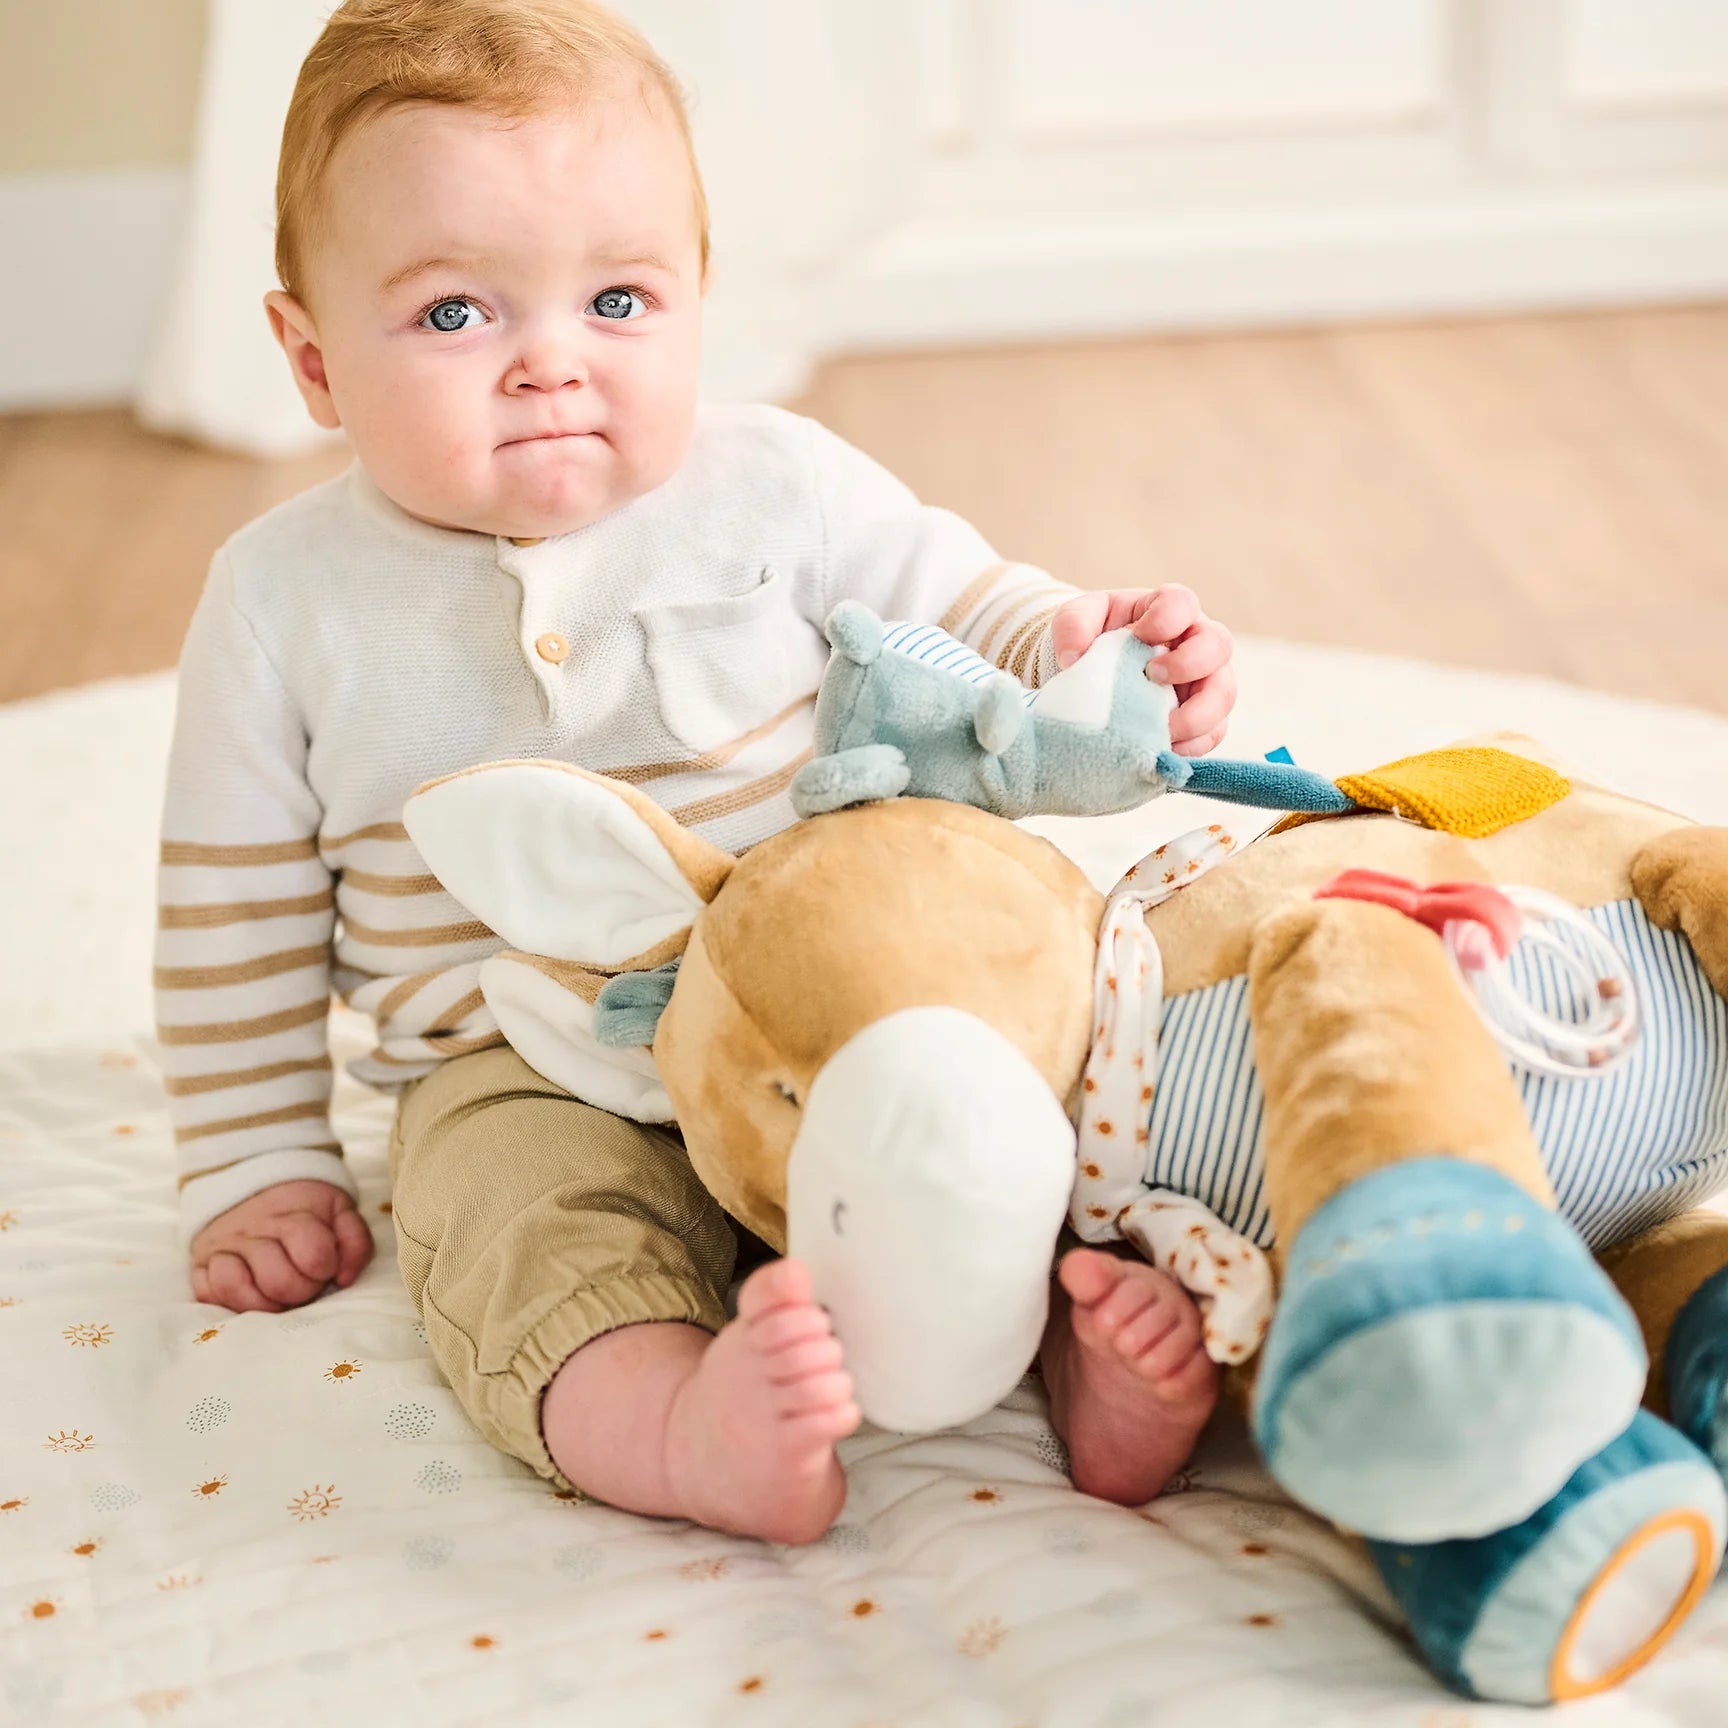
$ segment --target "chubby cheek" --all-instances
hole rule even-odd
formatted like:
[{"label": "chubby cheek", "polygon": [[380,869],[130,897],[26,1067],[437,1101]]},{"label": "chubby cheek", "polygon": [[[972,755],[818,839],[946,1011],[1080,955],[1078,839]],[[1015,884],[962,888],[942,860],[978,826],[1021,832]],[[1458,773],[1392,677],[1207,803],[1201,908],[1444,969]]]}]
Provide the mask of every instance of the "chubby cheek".
[{"label": "chubby cheek", "polygon": [[693,430],[697,401],[697,367],[695,354],[669,344],[663,351],[640,357],[640,364],[619,368],[609,376],[594,378],[605,396],[614,447],[635,483],[645,490],[670,477],[687,451]]},{"label": "chubby cheek", "polygon": [[491,428],[476,397],[477,385],[446,366],[434,371],[408,366],[376,370],[355,381],[350,402],[337,401],[355,451],[379,486],[409,510],[437,518],[440,508],[475,494],[484,459],[492,447]]}]

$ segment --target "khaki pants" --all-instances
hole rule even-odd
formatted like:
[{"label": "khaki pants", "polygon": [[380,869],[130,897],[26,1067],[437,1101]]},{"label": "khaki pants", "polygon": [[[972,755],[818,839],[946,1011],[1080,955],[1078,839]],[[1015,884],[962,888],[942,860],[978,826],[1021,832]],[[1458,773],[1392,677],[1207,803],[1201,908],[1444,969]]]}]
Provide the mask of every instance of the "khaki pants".
[{"label": "khaki pants", "polygon": [[541,1396],[564,1359],[588,1341],[619,1326],[648,1321],[683,1321],[718,1331],[739,1243],[727,1218],[695,1177],[678,1136],[585,1105],[529,1068],[514,1051],[501,1047],[454,1058],[401,1094],[389,1152],[401,1270],[438,1366],[472,1420],[490,1442],[568,1488],[545,1446],[540,1427]]}]

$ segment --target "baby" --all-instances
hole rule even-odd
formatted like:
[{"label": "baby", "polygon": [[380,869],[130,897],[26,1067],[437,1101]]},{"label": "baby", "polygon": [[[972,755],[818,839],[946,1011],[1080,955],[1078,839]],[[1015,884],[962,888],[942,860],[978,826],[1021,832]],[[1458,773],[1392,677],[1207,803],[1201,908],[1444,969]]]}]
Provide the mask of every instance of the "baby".
[{"label": "baby", "polygon": [[[423,782],[491,759],[556,757],[630,781],[723,848],[740,851],[793,820],[785,786],[809,751],[826,613],[849,595],[885,616],[939,623],[1032,685],[1121,624],[1169,649],[1153,667],[1178,693],[1171,735],[1196,755],[1219,742],[1234,696],[1229,637],[1182,587],[1084,595],[994,554],[980,536],[816,424],[769,407],[699,409],[695,395],[708,253],[707,210],[676,82],[634,30],[589,0],[347,0],[303,65],[284,132],[278,186],[278,274],[266,311],[313,420],[352,441],[353,468],[251,523],[217,553],[184,650],[161,854],[158,1014],[196,1298],[235,1310],[282,1311],[354,1282],[373,1250],[329,1116],[328,998],[332,989],[376,1022],[376,1046],[350,1071],[399,1095],[390,1155],[400,1265],[440,1368],[483,1434],[546,1476],[622,1507],[787,1542],[816,1538],[844,1501],[835,1443],[860,1420],[840,1347],[795,1261],[764,1264],[725,1309],[739,1242],[671,1135],[594,1109],[543,1079],[506,1045],[476,983],[480,963],[504,945],[428,875],[400,822],[404,800]],[[1149,1498],[1183,1459],[1216,1394],[1192,1304],[1152,1268],[1080,1250],[1064,1260],[1044,1368],[1081,1488],[1129,1503]]]}]

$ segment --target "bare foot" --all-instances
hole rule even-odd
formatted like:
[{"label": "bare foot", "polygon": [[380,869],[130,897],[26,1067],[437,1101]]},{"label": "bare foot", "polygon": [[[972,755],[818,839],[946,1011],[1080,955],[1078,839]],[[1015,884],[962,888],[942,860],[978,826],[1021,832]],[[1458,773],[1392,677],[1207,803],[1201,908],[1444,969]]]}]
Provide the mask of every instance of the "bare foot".
[{"label": "bare foot", "polygon": [[845,1483],[834,1445],[862,1419],[826,1312],[814,1303],[808,1271],[796,1261],[779,1260],[754,1272],[739,1291],[738,1317],[715,1337],[681,1324],[638,1324],[605,1335],[575,1353],[558,1371],[542,1402],[542,1426],[548,1449],[567,1477],[597,1497],[625,1509],[692,1519],[713,1529],[785,1543],[812,1542],[831,1526],[845,1500]]},{"label": "bare foot", "polygon": [[1084,1492],[1122,1505],[1141,1505],[1155,1497],[1185,1461],[1217,1401],[1219,1370],[1205,1354],[1198,1311],[1190,1297],[1166,1274],[1146,1264],[1090,1249],[1075,1249],[1062,1260],[1041,1359],[1056,1429],[1069,1448],[1074,1484]]}]

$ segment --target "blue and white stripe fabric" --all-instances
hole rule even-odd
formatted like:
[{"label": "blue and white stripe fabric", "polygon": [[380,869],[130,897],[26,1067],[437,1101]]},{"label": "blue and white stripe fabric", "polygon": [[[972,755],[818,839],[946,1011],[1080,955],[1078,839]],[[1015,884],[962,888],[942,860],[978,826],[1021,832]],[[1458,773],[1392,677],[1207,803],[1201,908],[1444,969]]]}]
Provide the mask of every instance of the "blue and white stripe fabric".
[{"label": "blue and white stripe fabric", "polygon": [[[1601,1076],[1565,1080],[1513,1071],[1563,1214],[1594,1248],[1621,1241],[1698,1204],[1728,1183],[1728,1005],[1713,990],[1684,937],[1655,928],[1636,901],[1619,901],[1588,911],[1585,916],[1624,955],[1642,1000],[1645,1027],[1639,1045],[1621,1066]],[[1152,1104],[1148,1181],[1199,1198],[1230,1226],[1264,1247],[1273,1236],[1263,1182],[1263,1093],[1254,1067],[1245,978],[1240,976],[1165,1001],[1161,1023],[1160,1084]],[[1555,1018],[1578,1022],[1585,1008],[1540,953],[1521,943],[1509,958],[1514,986]]]},{"label": "blue and white stripe fabric", "polygon": [[[981,684],[992,677],[1011,676],[988,662],[966,645],[936,626],[902,622],[889,622],[884,625],[883,648],[951,673],[972,684]],[[1039,693],[1034,689],[1024,689],[1021,695],[1022,704],[1030,707]]]}]

